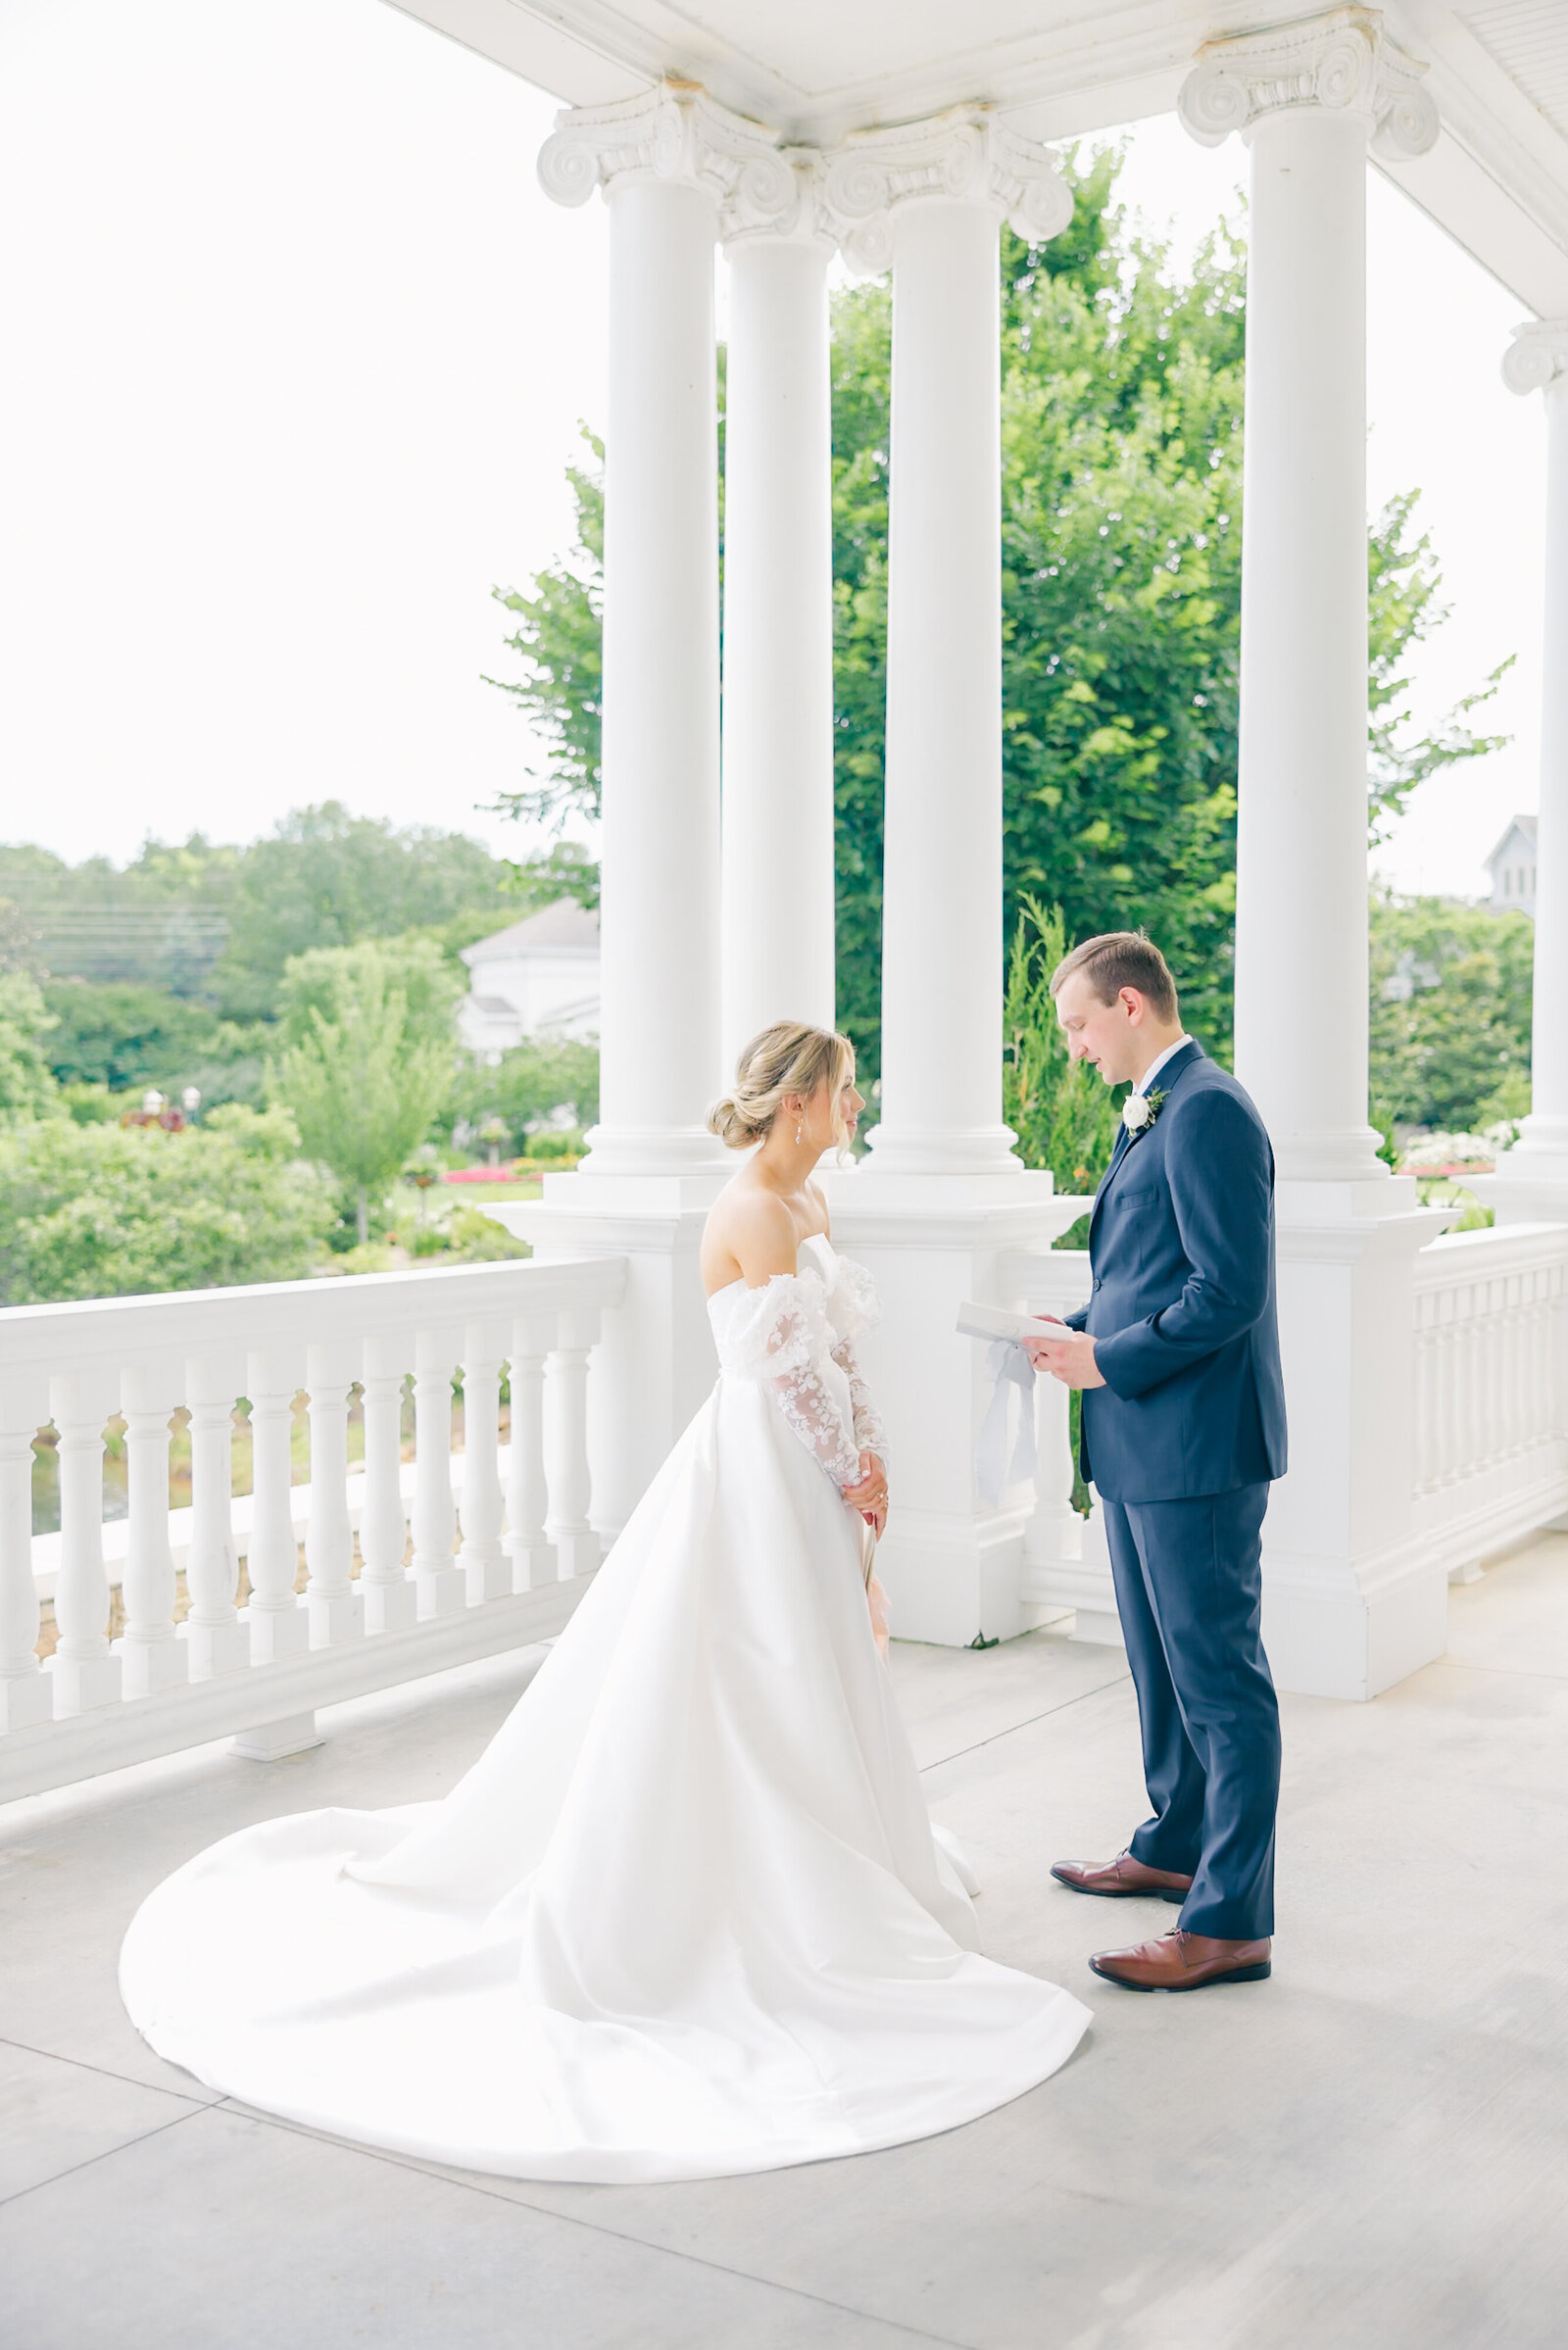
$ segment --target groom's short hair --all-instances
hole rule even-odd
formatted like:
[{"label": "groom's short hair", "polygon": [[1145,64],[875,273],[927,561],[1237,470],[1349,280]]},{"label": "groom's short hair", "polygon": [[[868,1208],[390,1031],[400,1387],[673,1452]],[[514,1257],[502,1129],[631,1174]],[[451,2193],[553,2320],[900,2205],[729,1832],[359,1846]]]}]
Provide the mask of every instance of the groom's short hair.
[{"label": "groom's short hair", "polygon": [[1116,932],[1098,935],[1080,943],[1057,965],[1049,984],[1054,999],[1067,977],[1076,970],[1084,972],[1100,1003],[1111,1004],[1125,987],[1137,990],[1162,1021],[1177,1018],[1177,994],[1172,975],[1159,949],[1142,933]]}]

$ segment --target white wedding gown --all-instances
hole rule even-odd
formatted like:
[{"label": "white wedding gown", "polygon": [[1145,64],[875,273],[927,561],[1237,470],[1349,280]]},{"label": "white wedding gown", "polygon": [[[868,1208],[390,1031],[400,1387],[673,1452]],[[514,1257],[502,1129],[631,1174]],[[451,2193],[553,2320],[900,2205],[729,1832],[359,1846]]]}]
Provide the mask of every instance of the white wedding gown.
[{"label": "white wedding gown", "polygon": [[144,1901],[123,1942],[120,1984],[128,2013],[154,2049],[215,2088],[284,2117],[371,2144],[509,2177],[585,2180],[667,2180],[754,2171],[885,2146],[948,2129],[1015,2097],[1067,2060],[1090,2016],[1065,1990],[975,1954],[975,1918],[955,1853],[937,1843],[868,1615],[856,1521],[833,1480],[854,1481],[857,1438],[879,1434],[854,1361],[853,1336],[875,1311],[865,1272],[811,1240],[795,1274],[710,1299],[721,1376],[637,1508],[558,1643],[488,1748],[445,1800],[384,1811],[318,1810],[242,1830],[185,1864]]}]

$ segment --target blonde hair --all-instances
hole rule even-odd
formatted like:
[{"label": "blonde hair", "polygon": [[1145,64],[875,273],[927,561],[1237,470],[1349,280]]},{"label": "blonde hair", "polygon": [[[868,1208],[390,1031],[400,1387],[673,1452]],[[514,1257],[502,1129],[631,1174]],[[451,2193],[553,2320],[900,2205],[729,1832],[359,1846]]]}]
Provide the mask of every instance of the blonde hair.
[{"label": "blonde hair", "polygon": [[849,1145],[837,1098],[842,1087],[853,1074],[856,1053],[850,1041],[839,1033],[797,1022],[777,1022],[756,1035],[739,1054],[733,1091],[720,1099],[711,1108],[707,1125],[730,1149],[745,1149],[760,1143],[769,1132],[784,1097],[795,1093],[808,1100],[826,1080],[831,1093],[834,1132],[841,1150]]}]

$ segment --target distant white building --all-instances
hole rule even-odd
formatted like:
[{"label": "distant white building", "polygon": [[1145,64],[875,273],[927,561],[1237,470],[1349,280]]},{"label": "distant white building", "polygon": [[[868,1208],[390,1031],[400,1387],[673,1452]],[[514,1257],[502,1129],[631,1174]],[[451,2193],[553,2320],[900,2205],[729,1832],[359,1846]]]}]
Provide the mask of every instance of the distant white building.
[{"label": "distant white building", "polygon": [[467,1049],[492,1060],[526,1039],[547,1035],[582,1038],[598,1033],[600,1010],[599,915],[564,898],[461,951],[470,975],[470,991],[459,1008],[459,1033]]},{"label": "distant white building", "polygon": [[1537,817],[1534,813],[1515,814],[1503,836],[1486,861],[1492,876],[1491,909],[1500,911],[1521,911],[1533,918],[1536,912],[1537,852]]}]

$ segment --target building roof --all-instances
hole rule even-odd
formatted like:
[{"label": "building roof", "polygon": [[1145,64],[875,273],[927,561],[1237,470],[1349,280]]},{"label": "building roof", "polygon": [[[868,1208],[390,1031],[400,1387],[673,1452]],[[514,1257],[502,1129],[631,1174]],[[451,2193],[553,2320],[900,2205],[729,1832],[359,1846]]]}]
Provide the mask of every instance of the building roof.
[{"label": "building roof", "polygon": [[584,908],[573,899],[564,898],[461,951],[463,960],[471,968],[495,958],[514,959],[534,955],[598,954],[600,936],[599,911]]},{"label": "building roof", "polygon": [[1484,861],[1490,869],[1494,867],[1516,833],[1520,834],[1533,851],[1537,843],[1537,817],[1535,813],[1526,812],[1513,815],[1503,834]]}]

